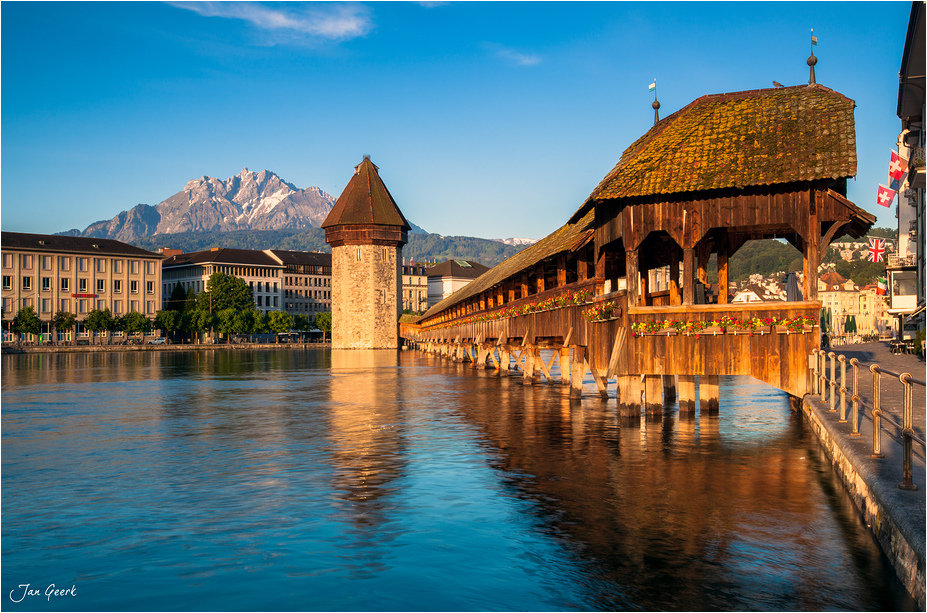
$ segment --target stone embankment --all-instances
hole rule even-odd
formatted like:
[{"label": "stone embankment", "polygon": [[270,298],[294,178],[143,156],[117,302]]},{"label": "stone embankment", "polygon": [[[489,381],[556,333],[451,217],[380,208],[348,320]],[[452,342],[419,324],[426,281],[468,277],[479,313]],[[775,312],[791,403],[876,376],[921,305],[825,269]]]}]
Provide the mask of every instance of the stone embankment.
[{"label": "stone embankment", "polygon": [[44,353],[75,353],[98,352],[141,351],[192,351],[280,349],[298,350],[324,348],[330,348],[330,342],[324,343],[263,343],[173,344],[151,345],[147,344],[133,345],[41,345],[16,347],[4,345],[2,349],[4,354]]},{"label": "stone embankment", "polygon": [[[906,587],[922,610],[925,605],[925,507],[926,498],[924,448],[915,441],[912,466],[914,490],[906,490],[899,487],[903,480],[903,448],[901,431],[886,421],[882,421],[881,450],[885,457],[873,458],[873,433],[872,402],[873,376],[869,369],[870,364],[878,364],[881,369],[901,374],[909,373],[916,379],[925,381],[925,361],[919,356],[892,354],[885,342],[831,348],[835,354],[859,360],[859,396],[868,407],[860,408],[859,427],[860,436],[851,436],[851,410],[852,380],[848,364],[847,387],[851,390],[847,397],[847,423],[840,423],[840,395],[835,396],[837,411],[830,411],[829,391],[825,403],[818,394],[803,398],[803,410],[808,422],[861,514]],[[898,379],[883,375],[881,386],[881,409],[896,422],[903,423],[904,390]],[[913,385],[914,433],[923,440],[925,429],[925,388],[921,385]],[[830,359],[826,375],[830,378]]]}]

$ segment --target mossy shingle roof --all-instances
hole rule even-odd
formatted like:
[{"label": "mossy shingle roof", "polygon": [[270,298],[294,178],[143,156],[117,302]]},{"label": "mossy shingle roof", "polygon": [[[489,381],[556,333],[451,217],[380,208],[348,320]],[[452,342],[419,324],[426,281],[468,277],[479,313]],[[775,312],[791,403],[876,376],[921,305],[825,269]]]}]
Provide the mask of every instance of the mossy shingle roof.
[{"label": "mossy shingle roof", "polygon": [[854,101],[819,84],[738,92],[703,96],[662,120],[625,150],[620,160],[595,189],[577,214],[581,214],[591,201],[773,184],[855,176],[857,167],[854,113]]},{"label": "mossy shingle roof", "polygon": [[346,225],[375,225],[398,226],[410,231],[411,227],[378,174],[378,167],[366,156],[356,168],[354,174],[323,223],[322,228]]}]

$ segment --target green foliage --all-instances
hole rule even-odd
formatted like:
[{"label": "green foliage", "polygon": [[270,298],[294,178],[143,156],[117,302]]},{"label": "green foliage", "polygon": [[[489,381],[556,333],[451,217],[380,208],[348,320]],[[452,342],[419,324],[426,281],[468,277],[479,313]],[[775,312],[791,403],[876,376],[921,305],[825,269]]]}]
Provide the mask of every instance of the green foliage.
[{"label": "green foliage", "polygon": [[107,308],[103,310],[94,309],[89,312],[84,322],[84,327],[94,333],[101,333],[105,331],[113,329],[115,325],[113,317],[109,309]]},{"label": "green foliage", "polygon": [[287,313],[278,310],[269,312],[267,316],[267,327],[272,331],[276,333],[283,333],[287,332],[293,328],[293,318]]},{"label": "green foliage", "polygon": [[24,334],[30,334],[37,335],[41,330],[41,321],[31,306],[27,306],[20,309],[12,321],[11,326],[11,332],[20,336]]},{"label": "green foliage", "polygon": [[163,330],[170,333],[180,330],[183,323],[183,314],[178,310],[168,310],[157,311],[153,324],[156,329]]},{"label": "green foliage", "polygon": [[306,331],[310,329],[311,325],[309,321],[307,316],[303,314],[297,314],[293,316],[293,323],[292,328],[299,331]]},{"label": "green foliage", "polygon": [[322,312],[316,314],[314,323],[316,328],[323,332],[323,341],[331,331],[332,327],[332,314],[329,312]]},{"label": "green foliage", "polygon": [[143,315],[143,314],[136,311],[133,311],[126,314],[123,318],[124,329],[126,333],[132,335],[140,333],[145,333],[151,330],[152,321]]},{"label": "green foliage", "polygon": [[244,334],[250,332],[248,323],[243,316],[243,312],[237,309],[231,308],[226,308],[217,312],[217,321],[215,327],[217,332],[227,334]]},{"label": "green foliage", "polygon": [[[897,228],[872,228],[868,231],[867,236],[885,238],[897,240]],[[868,240],[865,236],[860,238],[855,238],[848,235],[843,235],[832,242],[868,242]]]},{"label": "green foliage", "polygon": [[196,309],[210,311],[214,313],[227,309],[233,309],[241,311],[253,308],[253,300],[252,291],[248,284],[243,279],[220,272],[216,272],[211,275],[207,282],[206,290],[198,295],[196,301]]},{"label": "green foliage", "polygon": [[173,311],[184,311],[186,307],[186,301],[188,297],[188,292],[185,291],[181,283],[177,282],[174,287],[168,300],[167,309]]},{"label": "green foliage", "polygon": [[[259,250],[272,249],[299,251],[319,251],[330,253],[331,249],[324,239],[324,231],[318,228],[311,228],[304,230],[284,230],[217,232],[191,232],[139,238],[131,244],[152,251],[167,245],[188,252],[204,251],[216,247]],[[495,266],[524,248],[523,246],[512,246],[493,240],[471,237],[446,237],[435,234],[417,234],[410,234],[408,242],[403,249],[403,259],[415,261],[433,261],[442,262],[449,259],[461,259],[475,261],[490,267]]]},{"label": "green foliage", "polygon": [[886,276],[886,269],[884,263],[876,263],[865,260],[846,261],[841,259],[835,264],[835,271],[845,278],[851,279],[857,286],[864,286],[875,282],[876,277],[882,276]]},{"label": "green foliage", "polygon": [[58,311],[53,318],[53,323],[54,327],[57,331],[66,332],[72,330],[76,321],[76,315],[65,311]]}]

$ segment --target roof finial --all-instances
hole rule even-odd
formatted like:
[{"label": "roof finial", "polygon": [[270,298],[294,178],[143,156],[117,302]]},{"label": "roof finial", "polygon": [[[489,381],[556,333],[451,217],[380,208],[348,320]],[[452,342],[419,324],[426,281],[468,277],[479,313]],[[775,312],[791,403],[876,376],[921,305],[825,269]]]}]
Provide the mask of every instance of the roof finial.
[{"label": "roof finial", "polygon": [[656,79],[654,79],[653,83],[649,85],[649,90],[654,91],[654,102],[652,103],[652,107],[655,113],[654,118],[654,126],[659,120],[659,112],[660,104],[657,99],[656,88]]},{"label": "roof finial", "polygon": [[814,54],[814,46],[817,46],[817,39],[813,33],[813,27],[811,30],[811,46],[812,44],[811,54],[807,60],[807,63],[810,68],[809,85],[813,85],[816,84],[815,73],[815,66],[817,62],[817,59]]}]

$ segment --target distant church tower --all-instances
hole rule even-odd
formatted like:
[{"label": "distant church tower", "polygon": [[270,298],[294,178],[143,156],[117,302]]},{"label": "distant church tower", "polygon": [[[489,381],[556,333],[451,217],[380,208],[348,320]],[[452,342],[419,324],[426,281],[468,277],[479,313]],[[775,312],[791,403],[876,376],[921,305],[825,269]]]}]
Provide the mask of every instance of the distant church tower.
[{"label": "distant church tower", "polygon": [[399,347],[398,319],[401,313],[401,247],[407,243],[410,226],[378,174],[378,168],[366,155],[321,226],[325,231],[325,240],[332,248],[332,349],[395,349]]}]

